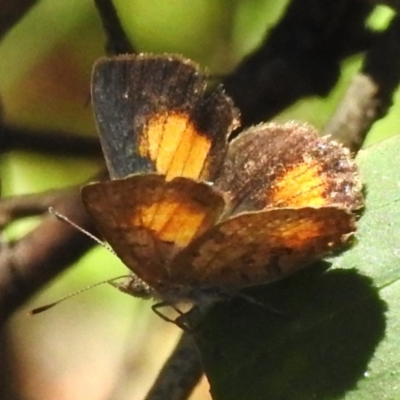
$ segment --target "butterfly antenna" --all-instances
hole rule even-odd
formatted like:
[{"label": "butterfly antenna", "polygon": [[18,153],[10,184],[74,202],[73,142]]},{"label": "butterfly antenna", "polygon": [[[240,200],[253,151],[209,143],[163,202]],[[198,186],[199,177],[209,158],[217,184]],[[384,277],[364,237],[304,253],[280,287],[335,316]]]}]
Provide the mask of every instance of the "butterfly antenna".
[{"label": "butterfly antenna", "polygon": [[40,307],[34,309],[29,312],[29,315],[35,315],[43,312],[69,299],[89,290],[101,285],[108,283],[108,284],[112,284],[114,281],[132,276],[130,275],[122,275],[120,276],[106,280],[90,285],[70,294],[56,301]]},{"label": "butterfly antenna", "polygon": [[65,222],[79,231],[85,235],[110,252],[115,255],[115,253],[113,249],[104,242],[97,237],[81,227],[72,221],[67,217],[65,215],[61,214],[54,209],[53,207],[49,207],[48,211],[58,219],[64,222]]}]

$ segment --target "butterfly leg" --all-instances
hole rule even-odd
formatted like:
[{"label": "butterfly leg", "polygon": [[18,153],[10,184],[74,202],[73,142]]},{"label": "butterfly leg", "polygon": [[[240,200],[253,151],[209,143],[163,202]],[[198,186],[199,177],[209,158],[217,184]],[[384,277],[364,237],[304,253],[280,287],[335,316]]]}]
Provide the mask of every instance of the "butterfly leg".
[{"label": "butterfly leg", "polygon": [[[157,315],[165,321],[168,322],[172,323],[176,325],[184,331],[187,332],[191,332],[191,328],[188,325],[187,321],[185,321],[185,317],[186,313],[183,312],[178,308],[170,303],[166,301],[162,301],[152,305],[152,309],[155,313]],[[178,317],[174,319],[167,316],[158,309],[163,308],[165,307],[170,307],[180,315]]]}]

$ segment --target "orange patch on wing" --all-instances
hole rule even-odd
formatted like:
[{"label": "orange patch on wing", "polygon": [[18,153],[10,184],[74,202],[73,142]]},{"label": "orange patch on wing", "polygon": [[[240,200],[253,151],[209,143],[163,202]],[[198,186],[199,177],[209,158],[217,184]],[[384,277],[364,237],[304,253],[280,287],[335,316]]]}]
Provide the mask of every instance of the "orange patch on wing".
[{"label": "orange patch on wing", "polygon": [[321,220],[303,219],[300,224],[298,220],[294,221],[287,220],[283,222],[278,226],[275,227],[275,233],[279,233],[277,240],[281,241],[281,244],[286,247],[294,249],[302,249],[303,247],[322,235],[324,231],[325,224]]},{"label": "orange patch on wing", "polygon": [[345,210],[334,207],[327,207],[319,208],[305,207],[300,209],[288,208],[266,210],[261,212],[245,213],[221,222],[196,239],[185,249],[179,253],[173,261],[174,268],[173,272],[175,280],[184,282],[189,275],[193,281],[203,284],[220,285],[230,287],[243,287],[276,280],[294,272],[344,244],[355,229],[354,217]]},{"label": "orange patch on wing", "polygon": [[324,195],[326,184],[321,174],[319,165],[316,163],[305,163],[307,162],[297,165],[280,177],[274,185],[271,204],[274,207],[278,206],[293,207],[318,207],[326,205],[327,201]]},{"label": "orange patch on wing", "polygon": [[150,158],[155,164],[157,173],[166,174],[166,180],[169,181],[178,176],[195,179],[199,177],[206,161],[209,152],[211,147],[211,141],[197,130],[186,114],[177,112],[165,113],[158,114],[151,118],[147,124],[139,145],[139,151],[142,156]]},{"label": "orange patch on wing", "polygon": [[170,242],[181,248],[187,246],[189,243],[202,229],[203,224],[209,216],[209,209],[196,202],[190,202],[183,199],[177,198],[162,200],[155,204],[139,207],[131,218],[132,225],[146,228],[154,232],[158,239],[164,242]]}]

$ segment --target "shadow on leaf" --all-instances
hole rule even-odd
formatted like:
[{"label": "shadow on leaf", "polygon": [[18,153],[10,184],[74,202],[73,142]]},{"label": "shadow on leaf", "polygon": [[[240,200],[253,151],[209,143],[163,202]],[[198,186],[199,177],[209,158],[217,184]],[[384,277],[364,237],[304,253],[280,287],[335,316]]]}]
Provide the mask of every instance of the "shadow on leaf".
[{"label": "shadow on leaf", "polygon": [[227,303],[217,304],[205,318],[196,332],[196,338],[200,348],[205,370],[210,382],[213,398],[220,400],[254,399],[283,400],[335,399],[354,388],[364,375],[375,349],[384,336],[386,324],[385,319],[386,303],[380,299],[377,289],[373,287],[371,279],[359,274],[354,270],[336,269],[323,273],[327,263],[322,262],[290,278],[265,286],[247,290],[246,294],[263,303],[265,307],[258,306],[238,297]]}]

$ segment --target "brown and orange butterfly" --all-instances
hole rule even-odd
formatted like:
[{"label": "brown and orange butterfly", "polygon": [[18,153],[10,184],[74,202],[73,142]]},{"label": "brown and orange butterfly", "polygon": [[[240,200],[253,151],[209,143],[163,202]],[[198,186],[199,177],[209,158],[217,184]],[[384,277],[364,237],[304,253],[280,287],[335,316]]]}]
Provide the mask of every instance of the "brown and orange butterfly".
[{"label": "brown and orange butterfly", "polygon": [[[135,273],[131,284],[123,287],[134,294],[156,296],[172,303],[181,300],[201,301],[204,294],[236,291],[248,286],[264,284],[285,277],[343,245],[356,229],[353,211],[363,206],[362,187],[356,166],[348,151],[339,144],[319,137],[311,126],[295,122],[282,124],[268,123],[249,128],[229,142],[232,131],[238,127],[238,112],[220,87],[208,89],[206,76],[192,62],[177,56],[126,55],[113,58],[103,58],[94,65],[92,81],[92,100],[100,137],[111,180],[87,185],[81,190],[84,205],[101,233],[122,260]],[[137,286],[138,278],[144,284]]]}]

